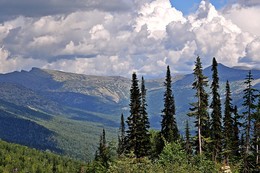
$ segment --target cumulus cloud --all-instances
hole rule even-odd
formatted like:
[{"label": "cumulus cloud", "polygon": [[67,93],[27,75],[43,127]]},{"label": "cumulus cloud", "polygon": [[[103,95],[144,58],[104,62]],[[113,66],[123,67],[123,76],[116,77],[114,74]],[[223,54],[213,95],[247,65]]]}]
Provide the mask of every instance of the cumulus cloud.
[{"label": "cumulus cloud", "polygon": [[[211,64],[212,57],[216,57],[218,61],[230,66],[234,66],[248,64],[257,67],[260,63],[257,57],[259,54],[259,39],[256,34],[249,32],[245,32],[243,28],[233,22],[232,18],[227,18],[226,13],[217,11],[214,6],[207,1],[202,1],[198,9],[195,13],[185,16],[179,11],[172,7],[169,0],[135,0],[131,1],[123,0],[114,0],[109,4],[100,0],[96,1],[86,0],[84,8],[79,8],[75,7],[76,10],[68,10],[66,7],[66,12],[59,14],[36,17],[33,15],[30,17],[23,15],[10,20],[5,21],[0,24],[0,38],[1,72],[5,72],[22,69],[27,69],[33,66],[44,68],[48,68],[79,73],[102,75],[117,75],[130,76],[133,71],[135,71],[142,75],[157,76],[164,76],[166,65],[170,65],[175,73],[190,72],[193,67],[195,58],[200,55],[205,67]],[[51,4],[60,2],[58,0],[54,1],[50,0],[43,3]],[[75,1],[74,6],[84,2],[82,1]],[[68,1],[63,1],[64,5],[72,3]],[[30,0],[25,1],[30,4]]]},{"label": "cumulus cloud", "polygon": [[23,70],[30,70],[32,67],[37,66],[41,67],[45,65],[43,64],[46,64],[46,62],[41,60],[37,60],[29,58],[30,59],[24,59],[20,57],[15,57],[9,58],[10,52],[3,47],[1,47],[0,50],[0,67],[1,71],[0,72],[5,73],[12,71]]},{"label": "cumulus cloud", "polygon": [[258,6],[246,6],[243,4],[235,4],[228,8],[223,12],[223,14],[227,19],[231,19],[230,20],[244,31],[246,32],[250,32],[252,34],[260,36],[260,25],[258,21],[257,23],[257,19],[259,19],[260,15],[260,1],[258,1]]},{"label": "cumulus cloud", "polygon": [[260,51],[260,37],[257,38],[247,45],[246,49],[246,53],[245,57],[240,58],[240,61],[243,62],[249,63],[252,64],[259,64],[260,62],[260,57],[259,59]]},{"label": "cumulus cloud", "polygon": [[150,3],[146,3],[142,6],[138,12],[138,17],[136,20],[135,28],[138,32],[144,24],[147,25],[148,30],[151,31],[150,37],[151,36],[158,39],[165,36],[165,34],[166,26],[171,22],[177,22],[179,21],[183,23],[187,20],[184,18],[182,13],[174,8],[171,7],[170,1],[164,0],[155,0]]}]

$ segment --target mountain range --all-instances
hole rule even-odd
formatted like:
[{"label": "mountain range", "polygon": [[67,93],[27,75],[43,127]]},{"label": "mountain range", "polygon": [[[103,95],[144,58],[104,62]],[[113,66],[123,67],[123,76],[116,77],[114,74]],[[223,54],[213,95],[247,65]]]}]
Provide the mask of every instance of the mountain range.
[{"label": "mountain range", "polygon": [[[120,116],[123,112],[126,118],[129,114],[129,92],[131,84],[131,79],[118,76],[94,76],[70,73],[45,69],[33,68],[29,71],[12,72],[5,74],[0,74],[0,138],[7,141],[17,143],[44,150],[49,150],[76,158],[85,159],[91,159],[96,148],[102,128],[106,129],[108,138],[114,141],[117,139],[117,130],[119,126]],[[181,75],[172,74],[173,84],[173,91],[177,110],[176,117],[179,128],[183,131],[186,119],[192,122],[192,118],[187,117],[187,112],[189,111],[190,103],[194,101],[194,92],[191,85],[194,79],[193,74]],[[249,70],[234,68],[230,68],[219,63],[218,70],[220,81],[220,94],[223,103],[225,92],[225,82],[229,80],[232,92],[233,104],[238,106],[240,111],[242,111],[241,105],[243,96],[244,80]],[[151,126],[153,129],[160,129],[161,113],[163,106],[164,78],[146,80],[148,110]],[[260,70],[251,70],[254,78],[253,84],[253,88],[260,89]],[[209,82],[208,93],[210,93],[211,75],[211,67],[204,69],[204,75],[208,76]]]}]

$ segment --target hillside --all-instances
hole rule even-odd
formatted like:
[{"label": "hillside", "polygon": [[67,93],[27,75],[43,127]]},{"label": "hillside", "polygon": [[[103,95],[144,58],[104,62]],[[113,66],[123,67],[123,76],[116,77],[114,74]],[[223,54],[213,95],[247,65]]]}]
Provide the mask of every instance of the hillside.
[{"label": "hillside", "polygon": [[[108,138],[117,141],[117,130],[119,126],[120,113],[124,113],[126,117],[129,113],[128,105],[129,103],[129,91],[132,80],[118,76],[93,76],[69,73],[51,70],[34,68],[29,71],[14,72],[0,75],[0,138],[9,141],[44,150],[48,149],[60,153],[85,160],[92,158],[98,142],[100,133],[103,127],[106,129]],[[191,88],[191,84],[193,80],[193,74],[181,75],[173,75],[173,88],[177,110],[177,121],[180,128],[183,129],[185,120],[189,117],[186,116],[193,98],[194,92]],[[148,111],[152,128],[160,129],[161,113],[163,106],[164,78],[161,79],[152,79],[146,80],[148,108]],[[233,96],[233,104],[240,106],[242,101],[243,82],[249,70],[230,68],[219,64],[220,90],[222,101],[224,97],[226,80],[230,80],[231,89]],[[254,87],[260,89],[260,70],[253,70],[252,72],[254,79]],[[211,68],[209,67],[204,70],[205,75],[211,78]]]},{"label": "hillside", "polygon": [[82,168],[83,170],[83,163],[76,161],[63,157],[47,152],[42,152],[19,145],[5,142],[0,140],[0,172],[4,173],[17,172],[57,172],[68,173],[79,172]]}]

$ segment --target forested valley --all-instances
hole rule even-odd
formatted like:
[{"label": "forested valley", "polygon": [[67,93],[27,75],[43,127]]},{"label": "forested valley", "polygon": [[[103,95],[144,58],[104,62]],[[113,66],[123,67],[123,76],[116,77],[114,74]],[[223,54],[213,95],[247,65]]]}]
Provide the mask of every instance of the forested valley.
[{"label": "forested valley", "polygon": [[[253,87],[254,75],[250,70],[244,80],[245,87],[243,90],[243,103],[241,107],[232,104],[232,98],[233,94],[228,80],[226,82],[224,104],[221,104],[218,70],[218,64],[215,58],[212,59],[212,64],[211,68],[212,76],[212,81],[210,84],[208,79],[203,73],[203,68],[199,57],[197,57],[193,73],[194,81],[190,84],[195,92],[194,99],[190,104],[188,116],[192,121],[186,121],[185,131],[180,130],[176,121],[176,101],[174,95],[174,87],[172,87],[172,77],[169,65],[167,68],[164,84],[165,89],[163,99],[164,107],[161,111],[161,130],[155,130],[150,127],[149,116],[147,110],[148,105],[146,99],[147,91],[144,77],[139,81],[136,73],[132,74],[131,89],[130,87],[129,115],[125,116],[124,114],[118,115],[121,119],[118,131],[118,138],[115,140],[108,141],[106,135],[106,129],[100,132],[100,140],[97,146],[94,161],[78,160],[73,160],[66,157],[56,155],[47,151],[43,152],[13,144],[0,141],[0,172],[93,172],[174,172],[178,173],[193,172],[246,172],[260,172],[259,156],[260,134],[260,99],[259,90]],[[194,133],[190,129],[195,129]]]}]

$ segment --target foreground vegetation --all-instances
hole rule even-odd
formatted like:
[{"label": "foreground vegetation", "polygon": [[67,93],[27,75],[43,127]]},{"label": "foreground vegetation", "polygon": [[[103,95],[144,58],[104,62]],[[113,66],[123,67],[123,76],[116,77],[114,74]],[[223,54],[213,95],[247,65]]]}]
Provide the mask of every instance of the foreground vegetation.
[{"label": "foreground vegetation", "polygon": [[16,172],[23,173],[27,172],[40,173],[79,173],[108,172],[115,173],[119,172],[129,173],[148,172],[152,173],[159,172],[179,172],[177,173],[192,172],[196,173],[203,172],[216,172],[220,169],[219,165],[215,165],[212,161],[208,160],[204,157],[196,157],[192,158],[188,156],[182,146],[178,143],[167,144],[159,157],[155,160],[147,157],[136,159],[132,153],[126,156],[117,156],[115,145],[110,143],[107,149],[107,154],[108,158],[106,167],[101,160],[96,160],[88,164],[57,155],[49,152],[44,152],[19,145],[0,141],[0,172],[5,173]]},{"label": "foreground vegetation", "polygon": [[[126,155],[116,156],[112,153],[114,153],[113,148],[107,147],[107,161],[100,158],[97,159],[90,164],[87,171],[93,172],[97,172],[124,173],[145,173],[143,172],[152,173],[168,172],[179,173],[190,173],[188,172],[197,173],[216,173],[221,171],[221,164],[216,164],[212,161],[208,159],[203,155],[192,156],[187,154],[182,144],[178,142],[176,143],[167,143],[164,148],[160,155],[156,158],[147,157],[137,158],[134,156],[134,152]],[[232,168],[234,171],[239,169],[239,165],[235,165],[237,166]],[[104,160],[106,163],[104,165]]]}]

